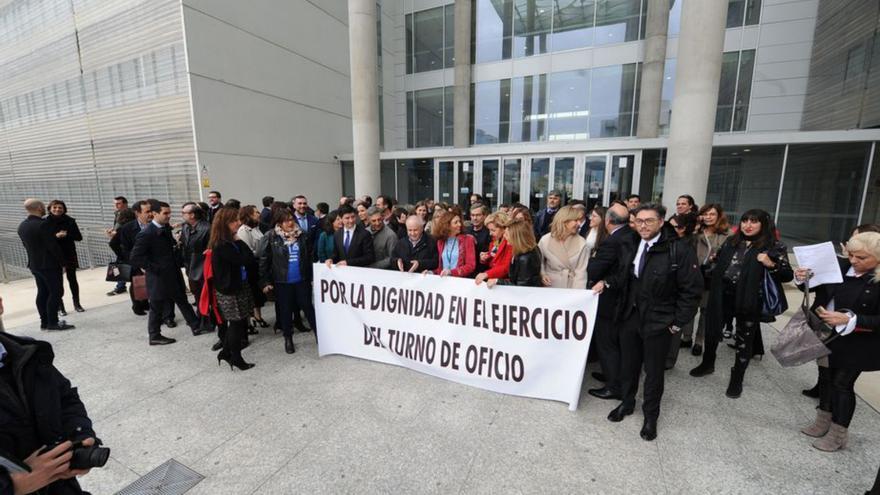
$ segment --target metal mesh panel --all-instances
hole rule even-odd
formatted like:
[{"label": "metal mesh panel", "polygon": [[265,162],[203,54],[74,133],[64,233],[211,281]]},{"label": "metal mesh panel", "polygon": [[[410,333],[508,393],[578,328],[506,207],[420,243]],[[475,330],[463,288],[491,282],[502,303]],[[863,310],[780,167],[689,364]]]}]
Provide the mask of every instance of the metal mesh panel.
[{"label": "metal mesh panel", "polygon": [[181,495],[203,480],[203,476],[175,460],[171,459],[118,492],[117,495]]},{"label": "metal mesh panel", "polygon": [[25,217],[21,202],[28,197],[65,200],[71,216],[77,219],[85,240],[77,245],[81,267],[105,264],[113,257],[103,230],[113,223],[112,197],[123,194],[131,201],[152,197],[177,205],[199,196],[179,0],[13,0],[0,7],[0,277],[18,274],[25,274],[26,256],[16,234],[17,225]]}]

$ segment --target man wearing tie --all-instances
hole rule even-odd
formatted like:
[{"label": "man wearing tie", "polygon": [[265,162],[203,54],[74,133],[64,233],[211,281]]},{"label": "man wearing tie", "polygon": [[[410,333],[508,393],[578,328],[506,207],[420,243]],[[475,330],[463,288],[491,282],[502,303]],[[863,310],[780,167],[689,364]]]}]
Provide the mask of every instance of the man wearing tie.
[{"label": "man wearing tie", "polygon": [[371,234],[362,226],[357,223],[357,216],[355,211],[350,205],[344,205],[338,209],[344,227],[334,233],[334,242],[335,246],[333,258],[327,260],[327,266],[331,266],[335,263],[340,266],[358,266],[365,267],[370,265],[374,260],[373,242]]},{"label": "man wearing tie", "polygon": [[645,375],[643,413],[644,423],[640,435],[646,442],[655,439],[664,385],[664,364],[672,336],[694,318],[702,293],[703,281],[693,248],[663,230],[665,207],[653,204],[645,204],[636,209],[634,222],[641,241],[620,253],[624,269],[619,271],[619,276],[610,281],[612,287],[620,287],[622,304],[620,313],[621,383],[622,403],[609,414],[608,419],[617,423],[633,413],[641,370],[644,364]]},{"label": "man wearing tie", "polygon": [[294,218],[302,231],[307,234],[311,246],[315,247],[318,234],[317,230],[318,224],[318,219],[309,212],[309,207],[307,198],[302,195],[298,195],[293,198],[292,203],[294,211]]}]

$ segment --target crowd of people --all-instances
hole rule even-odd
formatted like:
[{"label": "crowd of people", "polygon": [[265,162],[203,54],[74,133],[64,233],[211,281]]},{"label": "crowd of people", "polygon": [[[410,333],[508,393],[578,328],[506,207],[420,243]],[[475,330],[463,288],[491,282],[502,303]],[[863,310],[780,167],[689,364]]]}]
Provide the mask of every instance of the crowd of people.
[{"label": "crowd of people", "polygon": [[[261,208],[231,199],[223,203],[220,192],[210,191],[207,203],[187,202],[181,206],[182,223],[173,224],[171,205],[151,198],[129,205],[124,197],[116,198],[115,225],[107,232],[118,263],[131,265],[133,275],[146,274],[146,298],[131,286],[132,312],[147,316],[149,345],[168,345],[176,341],[161,334],[161,327],[175,327],[175,306],[194,335],[217,334],[217,359],[243,371],[254,366],[241,356],[250,335],[270,326],[261,310],[268,300],[274,301],[274,329],[282,333],[285,353],[294,354],[293,331],[315,332],[316,326],[311,290],[314,262],[333,267],[353,266],[474,279],[475,284],[594,290],[599,299],[590,357],[602,369],[592,375],[604,385],[588,390],[596,398],[619,401],[607,416],[614,423],[634,413],[642,369],[645,373],[642,439],[656,439],[666,371],[675,366],[679,352],[685,349],[702,360],[689,374],[697,379],[714,373],[719,346],[726,340],[736,355],[725,394],[733,400],[742,396],[748,365],[765,354],[760,324],[772,321],[787,308],[783,283],[805,283],[811,273],[793,268],[770,213],[759,209],[745,211],[734,225],[720,204],[697,205],[691,196],[680,196],[671,215],[660,204],[643,204],[637,194],[592,209],[577,199],[563,205],[561,192],[550,191],[544,208],[534,212],[522,204],[501,204],[493,210],[479,194],[472,194],[467,208],[427,199],[404,207],[390,197],[342,197],[332,211],[326,202],[311,207],[306,197],[298,194],[289,202],[263,197]],[[801,431],[815,438],[814,447],[828,452],[844,448],[855,404],[854,383],[861,372],[880,370],[880,294],[875,285],[880,279],[880,226],[862,225],[845,244],[841,258],[842,284],[818,286],[814,309],[841,337],[830,343],[832,358],[821,361],[816,389],[804,393],[819,398],[816,422]],[[29,214],[19,230],[39,291],[37,302],[43,330],[56,331],[74,328],[61,319],[62,273],[67,273],[75,311],[83,311],[77,295],[75,242],[83,238],[62,201],[51,201],[48,217],[41,201],[30,200],[24,205]],[[108,295],[125,293],[125,281],[118,283]],[[196,312],[187,297],[187,287],[195,298]]]}]

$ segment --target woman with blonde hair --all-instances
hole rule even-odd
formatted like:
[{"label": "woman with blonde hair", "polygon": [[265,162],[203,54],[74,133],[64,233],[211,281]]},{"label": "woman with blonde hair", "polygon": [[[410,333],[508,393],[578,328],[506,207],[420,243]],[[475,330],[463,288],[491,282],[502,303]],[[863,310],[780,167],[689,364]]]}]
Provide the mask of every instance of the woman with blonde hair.
[{"label": "woman with blonde hair", "polygon": [[[855,234],[846,244],[847,257],[839,260],[843,282],[838,284],[823,284],[815,287],[815,300],[811,309],[818,314],[825,323],[837,331],[838,337],[826,344],[832,353],[828,357],[828,367],[820,367],[820,399],[816,419],[813,424],[800,430],[807,435],[818,439],[811,444],[818,450],[832,452],[846,447],[849,427],[856,406],[855,383],[862,372],[880,370],[880,292],[877,285],[880,280],[880,234],[873,232]],[[807,283],[811,274],[808,269],[800,268],[794,272],[798,283]]]},{"label": "woman with blonde hair", "polygon": [[485,265],[489,267],[486,271],[477,275],[476,280],[477,284],[492,278],[502,279],[507,278],[510,267],[512,255],[512,249],[505,237],[506,230],[511,221],[507,214],[502,212],[496,212],[488,216],[485,223],[490,233],[492,239],[487,252],[479,253],[480,261]]},{"label": "woman with blonde hair", "polygon": [[538,243],[543,260],[542,265],[542,277],[544,285],[557,288],[586,288],[587,282],[587,275],[586,270],[589,257],[589,252],[586,240],[578,234],[581,212],[577,209],[570,206],[566,206],[559,209],[553,219],[549,233],[544,235]]},{"label": "woman with blonde hair", "polygon": [[[485,279],[487,286],[491,288],[496,284],[535,287],[542,287],[541,268],[541,253],[537,246],[531,224],[522,220],[511,221],[504,234],[504,238],[511,248],[513,255],[508,274],[506,278],[491,278]],[[480,284],[482,280],[478,277],[476,283]]]}]

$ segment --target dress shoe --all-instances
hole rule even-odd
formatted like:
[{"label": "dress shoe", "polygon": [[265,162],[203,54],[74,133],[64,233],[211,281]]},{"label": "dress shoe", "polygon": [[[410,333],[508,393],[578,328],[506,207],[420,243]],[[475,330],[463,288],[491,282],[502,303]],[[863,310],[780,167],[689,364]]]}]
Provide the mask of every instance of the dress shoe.
[{"label": "dress shoe", "polygon": [[301,321],[294,321],[293,325],[298,331],[303,332],[309,332],[312,330],[305,326],[305,324]]},{"label": "dress shoe", "polygon": [[177,325],[176,321],[173,319],[169,318],[164,321],[164,325],[168,328],[175,328]]},{"label": "dress shoe", "polygon": [[85,312],[85,310],[81,305],[77,303],[78,304],[74,304],[74,307],[75,311],[80,313]]},{"label": "dress shoe", "polygon": [[688,340],[689,341],[682,340],[680,343],[680,348],[691,348],[693,344],[692,341]]},{"label": "dress shoe", "polygon": [[287,354],[291,354],[295,353],[295,347],[291,336],[286,336],[288,337],[284,337],[284,343],[285,351]]},{"label": "dress shoe", "polygon": [[644,420],[643,426],[640,432],[641,438],[646,441],[653,441],[657,436],[657,420],[654,418],[650,418],[646,417]]},{"label": "dress shoe", "polygon": [[820,393],[819,392],[819,387],[818,382],[813,388],[809,389],[802,390],[801,394],[807,397],[814,398],[814,399],[819,398]]},{"label": "dress shoe", "polygon": [[608,416],[608,420],[612,422],[619,422],[623,420],[626,416],[633,414],[634,406],[627,406],[622,403],[610,412]]},{"label": "dress shoe", "polygon": [[133,313],[136,315],[140,316],[144,316],[147,315],[147,312],[141,309],[133,309]]},{"label": "dress shoe", "polygon": [[701,345],[697,344],[692,347],[691,354],[694,356],[701,356],[703,352],[703,348]]},{"label": "dress shoe", "polygon": [[67,316],[68,314],[64,308],[61,308],[59,311],[59,315],[62,316]]},{"label": "dress shoe", "polygon": [[54,325],[47,325],[45,328],[46,331],[62,331],[74,329],[75,327],[74,325],[70,325],[63,321],[61,321]]},{"label": "dress shoe", "polygon": [[223,348],[223,342],[219,340],[212,346],[211,350],[213,351],[217,351]]},{"label": "dress shoe", "polygon": [[602,388],[589,389],[588,393],[593,396],[603,400],[614,399],[619,400],[621,397],[617,394],[616,394],[607,387],[600,387]]},{"label": "dress shoe", "polygon": [[608,381],[603,373],[596,371],[598,372],[592,372],[591,376],[598,381],[604,382]]},{"label": "dress shoe", "polygon": [[199,325],[195,325],[190,327],[194,336],[197,336],[209,333],[213,332],[210,328],[198,326]]},{"label": "dress shoe", "polygon": [[127,292],[126,291],[126,289],[122,288],[118,288],[120,289],[114,289],[107,293],[106,295],[109,296],[113,296]]},{"label": "dress shoe", "polygon": [[690,375],[696,377],[702,377],[714,373],[714,365],[709,365],[705,363],[702,363],[688,372]]},{"label": "dress shoe", "polygon": [[153,346],[158,345],[166,345],[175,343],[176,341],[175,339],[166,337],[161,335],[155,337],[151,337],[149,341],[149,345]]}]

